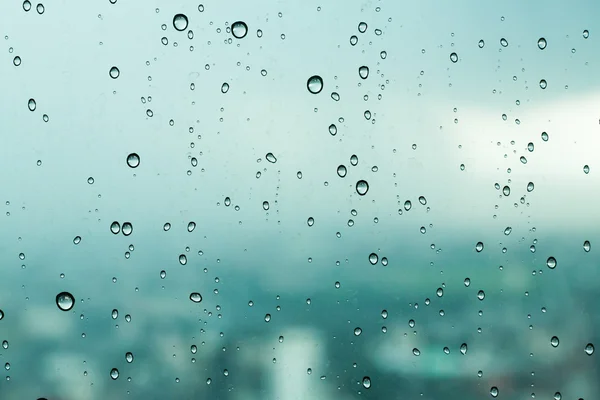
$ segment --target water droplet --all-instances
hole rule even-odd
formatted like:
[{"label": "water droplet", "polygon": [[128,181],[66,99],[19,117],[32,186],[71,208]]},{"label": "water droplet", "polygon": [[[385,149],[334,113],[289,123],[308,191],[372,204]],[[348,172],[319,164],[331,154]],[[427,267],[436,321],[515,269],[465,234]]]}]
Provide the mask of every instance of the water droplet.
[{"label": "water droplet", "polygon": [[224,201],[224,205],[228,207],[231,205],[231,201],[230,197],[226,197]]},{"label": "water droplet", "polygon": [[552,347],[556,347],[555,348],[559,346],[559,340],[557,336],[554,336],[552,337],[550,342],[551,342]]},{"label": "water droplet", "polygon": [[80,236],[76,236],[73,240],[73,242],[76,246],[77,245],[81,242],[81,238]]},{"label": "water droplet", "polygon": [[166,277],[166,272],[165,270],[161,270],[160,274],[160,278],[163,279],[167,278]]},{"label": "water droplet", "polygon": [[503,189],[503,193],[505,196],[509,196],[510,194],[510,187],[508,186],[504,186]]},{"label": "water droplet", "polygon": [[534,189],[534,184],[533,182],[529,182],[527,186],[527,190],[528,192],[532,192]]},{"label": "water droplet", "polygon": [[477,296],[478,299],[480,300],[484,300],[485,296],[485,292],[483,290],[479,290]]},{"label": "water droplet", "polygon": [[462,355],[466,355],[467,351],[468,351],[468,347],[466,343],[462,343],[460,347],[460,352]]},{"label": "water droplet", "polygon": [[331,94],[331,98],[335,101],[339,101],[340,99],[340,95],[336,92],[332,92]]},{"label": "water droplet", "polygon": [[356,166],[358,163],[358,157],[356,155],[352,155],[350,159],[350,162],[352,166]]},{"label": "water droplet", "polygon": [[32,98],[28,100],[28,107],[31,112],[35,111],[36,107],[36,101]]},{"label": "water droplet", "polygon": [[426,205],[427,203],[427,201],[425,197],[424,196],[420,196],[418,199],[419,201],[422,205]]},{"label": "water droplet", "polygon": [[73,295],[68,292],[60,292],[56,297],[56,303],[59,309],[63,311],[68,311],[72,309],[75,303],[75,299],[74,299]]},{"label": "water droplet", "polygon": [[387,257],[383,257],[381,260],[381,264],[384,266],[387,266],[388,265],[388,261]]},{"label": "water droplet", "polygon": [[109,76],[114,79],[116,79],[118,78],[120,74],[120,70],[115,66],[114,66],[110,68],[109,72]]},{"label": "water droplet", "polygon": [[245,37],[248,31],[248,27],[246,23],[242,21],[237,21],[233,23],[231,27],[231,31],[234,37],[238,39],[241,39]]},{"label": "water droplet", "polygon": [[589,166],[588,165],[584,165],[583,170],[585,174],[588,174],[590,170]]},{"label": "water droplet", "polygon": [[39,3],[38,5],[37,3],[36,10],[40,15],[44,13],[45,9],[44,5],[41,3]]},{"label": "water droplet", "polygon": [[583,245],[584,250],[585,252],[589,252],[591,249],[591,245],[590,241],[588,241],[586,240]]},{"label": "water droplet", "polygon": [[111,313],[111,316],[113,320],[116,320],[118,317],[118,311],[117,309],[113,309]]},{"label": "water droplet", "polygon": [[458,60],[458,55],[454,52],[450,54],[450,60],[454,63],[456,63]]},{"label": "water droplet", "polygon": [[442,297],[443,295],[443,290],[442,288],[438,288],[436,291],[436,295],[439,297]]},{"label": "water droplet", "polygon": [[548,268],[553,269],[557,266],[557,262],[555,258],[553,257],[549,257],[547,260],[547,264]]},{"label": "water droplet", "polygon": [[501,38],[500,43],[502,47],[506,47],[508,46],[508,42],[505,38]]},{"label": "water droplet", "polygon": [[540,50],[544,50],[546,48],[547,44],[546,39],[542,37],[543,38],[539,38],[537,43]]},{"label": "water droplet", "polygon": [[110,377],[114,380],[118,379],[119,375],[119,372],[117,368],[112,368],[112,370],[110,372]]},{"label": "water droplet", "polygon": [[412,353],[414,354],[412,355],[419,356],[421,354],[420,350],[417,348],[413,348]]},{"label": "water droplet", "polygon": [[133,230],[132,224],[129,222],[124,222],[122,226],[122,231],[123,235],[127,236],[131,235],[131,234]]},{"label": "water droplet", "polygon": [[140,162],[140,158],[138,154],[136,153],[130,153],[127,157],[127,165],[132,168],[136,168],[139,166]]},{"label": "water droplet", "polygon": [[506,235],[510,235],[511,231],[512,233],[512,228],[510,227],[506,227],[504,231],[505,236]]},{"label": "water droplet", "polygon": [[190,300],[195,303],[199,303],[202,301],[202,297],[200,293],[196,292],[192,292],[189,297]]},{"label": "water droplet", "polygon": [[358,31],[361,33],[365,33],[368,27],[366,22],[360,22],[358,26]]},{"label": "water droplet", "polygon": [[366,376],[362,378],[362,384],[365,389],[367,389],[371,388],[371,381],[370,377]]},{"label": "water droplet", "polygon": [[133,354],[131,352],[127,352],[125,356],[125,358],[127,362],[128,363],[132,363],[134,359]]},{"label": "water droplet", "polygon": [[542,132],[541,137],[543,141],[548,141],[549,136],[548,135],[546,132]]},{"label": "water droplet", "polygon": [[478,242],[476,245],[476,250],[477,252],[481,252],[484,248],[484,244],[482,242]]},{"label": "water droplet", "polygon": [[367,181],[363,180],[359,180],[356,184],[356,191],[359,195],[363,196],[368,192],[369,188]]},{"label": "water droplet", "polygon": [[344,178],[346,176],[347,172],[347,168],[343,165],[339,165],[337,169],[337,173],[339,177]]},{"label": "water droplet", "polygon": [[490,391],[490,395],[495,398],[498,396],[499,392],[498,388],[494,386],[492,387],[491,387]]},{"label": "water droplet", "polygon": [[482,38],[480,41],[479,39],[478,46],[479,48],[483,48],[485,44],[484,40]]},{"label": "water droplet", "polygon": [[358,41],[358,37],[356,35],[352,35],[350,38],[350,43],[353,47],[354,46],[356,45]]},{"label": "water droplet", "polygon": [[354,330],[354,335],[356,336],[360,336],[361,332],[362,334],[362,329],[360,327],[356,327]]},{"label": "water droplet", "polygon": [[380,54],[381,59],[386,59],[387,55],[387,52],[385,51],[381,51]]},{"label": "water droplet", "polygon": [[309,92],[313,94],[317,94],[321,92],[323,88],[323,81],[321,77],[317,75],[314,75],[309,78],[307,82],[307,88]]},{"label": "water droplet", "polygon": [[16,66],[20,66],[21,62],[21,58],[19,56],[15,56],[13,60],[13,64]]},{"label": "water droplet", "polygon": [[119,222],[115,221],[110,225],[110,229],[113,234],[117,234],[119,233],[121,228]]},{"label": "water droplet", "polygon": [[0,319],[1,321],[4,317],[4,313],[3,310],[0,310]]},{"label": "water droplet", "polygon": [[187,228],[188,232],[193,232],[196,226],[196,223],[192,221],[190,223],[189,221]]},{"label": "water droplet", "polygon": [[163,230],[165,231],[169,231],[171,227],[171,224],[167,222],[167,224],[166,222],[163,226]]},{"label": "water droplet", "polygon": [[264,318],[264,321],[268,323],[268,321],[269,323],[271,319],[271,315],[270,314],[266,314]]},{"label": "water droplet", "polygon": [[264,211],[269,210],[270,206],[269,202],[267,201],[263,201],[263,205],[262,203],[263,209],[266,210]]},{"label": "water droplet", "polygon": [[314,224],[314,219],[313,217],[309,217],[307,221],[307,225],[310,227],[312,227]]},{"label": "water droplet", "polygon": [[464,283],[465,287],[469,287],[471,282],[470,280],[471,279],[467,277],[467,278],[464,279]]},{"label": "water droplet", "polygon": [[337,133],[337,128],[335,124],[331,124],[329,127],[329,133],[333,136],[335,136]]},{"label": "water droplet", "polygon": [[181,254],[179,257],[179,261],[181,265],[186,265],[187,263],[187,258],[185,254]]},{"label": "water droplet", "polygon": [[541,89],[546,89],[547,87],[547,83],[545,79],[541,79],[543,80],[540,80],[539,85]]},{"label": "water droplet", "polygon": [[369,262],[373,265],[377,264],[378,260],[378,255],[375,253],[371,253],[369,256]]},{"label": "water droplet", "polygon": [[586,39],[589,37],[589,32],[587,29],[583,31],[583,38]]},{"label": "water droplet", "polygon": [[527,148],[529,152],[533,152],[534,150],[534,145],[531,141],[530,144],[529,142]]},{"label": "water droplet", "polygon": [[182,14],[176,14],[173,18],[173,24],[174,28],[178,31],[184,31],[188,26],[188,19],[186,15]]},{"label": "water droplet", "polygon": [[369,73],[369,68],[366,66],[361,66],[359,69],[359,75],[362,79],[366,79],[368,77]]},{"label": "water droplet", "polygon": [[590,356],[594,353],[595,349],[593,344],[592,343],[588,343],[585,347],[584,350],[587,355]]},{"label": "water droplet", "polygon": [[23,3],[23,7],[24,11],[28,12],[29,11],[31,10],[31,2],[29,0],[25,0]]},{"label": "water droplet", "polygon": [[269,161],[271,163],[275,163],[277,160],[273,153],[267,153],[265,157],[266,157],[267,161]]}]

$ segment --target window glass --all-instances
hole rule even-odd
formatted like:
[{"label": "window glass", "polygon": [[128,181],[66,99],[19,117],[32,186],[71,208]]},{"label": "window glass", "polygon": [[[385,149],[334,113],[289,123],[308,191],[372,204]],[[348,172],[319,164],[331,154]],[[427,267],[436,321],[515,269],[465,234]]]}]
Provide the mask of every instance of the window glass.
[{"label": "window glass", "polygon": [[248,1],[209,2],[105,0],[90,2],[20,0],[0,3],[0,269],[1,399],[355,399],[480,399],[485,398],[600,399],[597,358],[599,273],[595,247],[600,238],[598,158],[600,132],[597,19],[600,2],[546,2]]}]

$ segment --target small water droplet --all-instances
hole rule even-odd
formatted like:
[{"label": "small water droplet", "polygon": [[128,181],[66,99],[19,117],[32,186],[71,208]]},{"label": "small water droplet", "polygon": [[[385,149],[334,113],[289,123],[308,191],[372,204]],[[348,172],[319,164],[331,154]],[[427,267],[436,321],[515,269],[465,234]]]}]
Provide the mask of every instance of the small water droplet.
[{"label": "small water droplet", "polygon": [[369,256],[369,262],[373,265],[377,264],[378,260],[378,255],[375,253],[371,253]]},{"label": "small water droplet", "polygon": [[508,186],[504,186],[503,189],[503,193],[505,196],[509,196],[510,194],[510,187]]},{"label": "small water droplet", "polygon": [[171,224],[167,222],[167,224],[166,222],[163,226],[163,230],[165,231],[169,231],[171,227]]},{"label": "small water droplet", "polygon": [[44,5],[41,3],[39,3],[38,5],[37,3],[36,10],[40,15],[44,13],[45,9]]},{"label": "small water droplet", "polygon": [[32,98],[28,100],[28,106],[29,110],[33,112],[34,111],[36,110],[36,101]]},{"label": "small water droplet", "polygon": [[505,38],[501,38],[500,43],[502,47],[506,47],[508,46],[508,42]]},{"label": "small water droplet", "polygon": [[478,242],[476,245],[476,250],[477,252],[481,252],[484,248],[484,244],[482,242]]},{"label": "small water droplet", "polygon": [[331,98],[335,101],[339,101],[340,99],[340,95],[336,92],[332,92],[331,94]]},{"label": "small water droplet", "polygon": [[335,124],[331,124],[329,127],[329,133],[333,136],[335,136],[337,133],[337,128]]},{"label": "small water droplet", "polygon": [[111,316],[113,320],[116,320],[118,317],[118,311],[117,309],[113,309],[111,313]]},{"label": "small water droplet", "polygon": [[584,250],[585,252],[589,252],[591,249],[591,245],[590,241],[586,240],[583,245]]},{"label": "small water droplet", "polygon": [[495,398],[498,396],[499,392],[498,388],[494,386],[492,387],[491,387],[490,391],[490,395]]},{"label": "small water droplet", "polygon": [[307,82],[307,88],[309,92],[313,94],[317,94],[321,92],[323,88],[323,81],[321,77],[317,75],[314,75],[309,78]]},{"label": "small water droplet", "polygon": [[553,257],[549,257],[547,260],[547,264],[548,268],[553,269],[557,266],[557,262],[555,258]]},{"label": "small water droplet", "polygon": [[130,153],[127,157],[127,165],[132,168],[136,168],[139,166],[140,162],[140,158],[138,154],[136,153]]},{"label": "small water droplet", "polygon": [[132,224],[129,222],[124,222],[122,226],[122,231],[123,235],[128,236],[132,234],[133,228]]},{"label": "small water droplet", "polygon": [[202,301],[202,297],[200,293],[196,292],[192,292],[189,297],[190,300],[195,303],[199,303]]},{"label": "small water droplet", "polygon": [[586,39],[589,37],[589,32],[587,29],[583,31],[583,38]]},{"label": "small water droplet", "polygon": [[458,60],[458,55],[454,52],[450,54],[450,60],[454,63],[456,63]]},{"label": "small water droplet", "polygon": [[80,236],[76,236],[73,240],[73,242],[76,246],[77,245],[81,242],[81,238]]},{"label": "small water droplet", "polygon": [[188,19],[186,15],[182,14],[176,14],[173,18],[173,24],[174,28],[178,31],[184,31],[188,26]]},{"label": "small water droplet", "polygon": [[241,39],[245,37],[248,31],[248,27],[246,23],[242,21],[237,21],[233,23],[231,27],[231,31],[234,37],[238,39]]},{"label": "small water droplet", "polygon": [[527,186],[527,190],[528,192],[532,192],[534,189],[534,184],[533,182],[529,182]]},{"label": "small water droplet", "polygon": [[460,352],[462,355],[466,355],[468,350],[468,347],[466,343],[462,343],[460,347]]},{"label": "small water droplet", "polygon": [[364,180],[359,180],[356,184],[356,191],[359,195],[363,196],[368,192],[369,188],[368,182]]},{"label": "small water droplet", "polygon": [[541,79],[543,80],[540,80],[539,85],[541,89],[546,89],[547,87],[547,83],[545,79]]},{"label": "small water droplet", "polygon": [[221,92],[224,94],[228,92],[229,88],[229,84],[225,82],[225,83],[222,84],[221,88]]},{"label": "small water droplet", "polygon": [[420,196],[418,199],[419,201],[422,205],[426,205],[427,203],[427,201],[425,197],[424,196]]},{"label": "small water droplet", "polygon": [[192,221],[191,220],[188,224],[187,228],[188,232],[193,232],[196,226],[196,223]]},{"label": "small water droplet", "polygon": [[358,31],[361,33],[365,33],[368,27],[366,22],[360,22],[358,26]]},{"label": "small water droplet", "polygon": [[542,132],[541,137],[543,141],[548,141],[549,136],[548,136],[547,132]]},{"label": "small water droplet", "polygon": [[356,166],[358,163],[358,157],[356,155],[352,155],[350,159],[350,162],[352,166]]},{"label": "small water droplet", "polygon": [[266,210],[264,211],[269,210],[270,206],[269,202],[267,201],[263,201],[263,205],[262,203],[263,209]]},{"label": "small water droplet", "polygon": [[417,348],[413,348],[412,353],[414,354],[412,355],[419,356],[420,356],[421,353],[419,349]]},{"label": "small water droplet", "polygon": [[134,359],[134,357],[132,353],[131,352],[127,352],[125,356],[125,358],[127,362],[128,363],[132,363]]},{"label": "small water droplet", "polygon": [[362,384],[365,389],[367,389],[371,388],[371,381],[370,377],[366,376],[362,378]]},{"label": "small water droplet", "polygon": [[477,296],[478,299],[480,300],[484,300],[485,296],[485,292],[483,290],[479,290]]},{"label": "small water droplet", "polygon": [[584,165],[583,170],[585,174],[589,174],[590,170],[589,166],[588,165]]},{"label": "small water droplet", "polygon": [[24,11],[28,12],[29,11],[31,10],[31,2],[29,0],[25,0],[23,3],[23,7]]},{"label": "small water droplet", "polygon": [[468,277],[464,279],[464,283],[465,287],[469,287],[471,283],[470,277],[469,279]]},{"label": "small water droplet", "polygon": [[179,257],[179,261],[181,265],[186,265],[187,263],[187,258],[185,254],[181,254]]},{"label": "small water droplet", "polygon": [[75,300],[72,294],[68,292],[60,292],[56,297],[56,303],[59,309],[63,311],[68,311],[72,309],[75,303]]},{"label": "small water droplet", "polygon": [[539,38],[537,43],[540,50],[544,50],[546,48],[547,44],[546,39],[542,37],[543,38]]},{"label": "small water droplet", "polygon": [[268,321],[269,323],[271,319],[271,315],[270,314],[266,314],[264,318],[264,321],[268,323]]},{"label": "small water droplet", "polygon": [[110,229],[113,234],[117,234],[120,232],[121,228],[119,222],[115,221],[111,223],[110,228]]},{"label": "small water droplet", "polygon": [[584,350],[587,355],[590,356],[594,353],[595,349],[593,344],[592,343],[588,343],[585,347]]},{"label": "small water droplet", "polygon": [[312,227],[314,224],[314,219],[313,217],[309,217],[307,221],[307,225],[310,227]]},{"label": "small water droplet", "polygon": [[354,330],[354,335],[356,336],[360,336],[362,332],[362,329],[360,327],[356,327]]},{"label": "small water droplet", "polygon": [[368,77],[369,73],[369,68],[366,66],[361,66],[359,69],[359,75],[362,79],[366,79]]},{"label": "small water droplet", "polygon": [[479,48],[483,48],[485,44],[484,40],[482,38],[480,41],[479,39],[478,46]]},{"label": "small water droplet", "polygon": [[112,368],[110,372],[110,377],[114,380],[118,379],[119,375],[119,372],[117,368]]},{"label": "small water droplet", "polygon": [[120,74],[120,70],[115,66],[114,66],[110,68],[109,72],[109,76],[114,79],[116,79],[118,78]]},{"label": "small water droplet", "polygon": [[343,178],[346,176],[347,172],[347,168],[343,165],[339,165],[337,168],[337,173],[339,177]]},{"label": "small water droplet", "polygon": [[267,161],[271,163],[276,163],[277,159],[276,158],[273,154],[274,153],[267,153],[265,157],[266,157]]}]

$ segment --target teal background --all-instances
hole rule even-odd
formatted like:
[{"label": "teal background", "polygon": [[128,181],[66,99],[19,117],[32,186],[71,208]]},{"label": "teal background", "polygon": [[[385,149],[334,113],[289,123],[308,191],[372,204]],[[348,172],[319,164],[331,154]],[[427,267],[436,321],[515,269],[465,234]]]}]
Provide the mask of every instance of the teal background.
[{"label": "teal background", "polygon": [[[586,343],[598,343],[598,262],[600,183],[596,169],[600,142],[599,50],[596,32],[600,3],[592,1],[551,2],[241,1],[196,3],[130,0],[84,2],[46,1],[43,14],[24,10],[20,0],[0,3],[0,222],[0,339],[9,342],[0,352],[6,378],[0,380],[1,399],[196,399],[347,399],[362,398],[489,399],[491,386],[499,387],[499,398],[550,398],[560,391],[563,399],[600,398],[597,355],[585,355]],[[63,290],[74,294],[77,303],[69,313],[58,310],[54,297]],[[236,40],[228,29],[238,19],[249,25],[247,37]],[[325,88],[316,96],[305,85],[311,75],[321,75]],[[112,221],[133,223],[131,236],[110,233]],[[184,13],[190,21],[184,33],[173,29],[173,15]],[[131,170],[125,160],[132,151],[140,155],[140,167]],[[369,182],[369,193],[359,197],[354,187],[361,178]],[[389,260],[388,266],[368,263],[372,252]],[[365,64],[370,70],[368,79],[360,79],[357,69]],[[199,305],[188,300],[191,291],[203,294]],[[559,261],[555,270],[545,266],[550,255]],[[340,163],[349,169],[345,179],[336,174]],[[121,70],[117,80],[108,75],[113,65]],[[38,104],[32,113],[26,105],[31,97]],[[112,367],[121,371],[117,381],[110,378]],[[541,36],[548,41],[543,51],[536,44]],[[365,34],[357,30],[362,20],[369,25]],[[265,160],[269,151],[278,158],[275,164]],[[133,363],[125,362],[126,351],[135,354]],[[366,375],[372,380],[368,390],[361,383]],[[561,341],[555,349],[549,342],[554,335]],[[329,124],[337,125],[337,135],[329,135]],[[351,155],[358,155],[358,166],[350,166]],[[198,224],[193,232],[186,230],[190,220]],[[460,344],[468,343],[468,353],[461,355]]]}]

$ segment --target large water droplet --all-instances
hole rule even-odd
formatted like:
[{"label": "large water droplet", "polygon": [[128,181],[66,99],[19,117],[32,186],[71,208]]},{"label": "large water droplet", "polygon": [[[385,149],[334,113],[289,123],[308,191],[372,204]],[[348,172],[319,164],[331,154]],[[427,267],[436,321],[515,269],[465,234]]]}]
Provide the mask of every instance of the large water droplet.
[{"label": "large water droplet", "polygon": [[478,242],[476,245],[476,250],[477,252],[481,252],[484,248],[484,244],[482,242]]},{"label": "large water droplet", "polygon": [[117,309],[113,309],[111,313],[111,316],[113,320],[116,320],[118,317],[118,311]]},{"label": "large water droplet", "polygon": [[547,260],[547,264],[548,268],[553,269],[557,266],[557,262],[555,258],[553,257],[549,257]]},{"label": "large water droplet", "polygon": [[592,343],[588,343],[585,347],[584,350],[587,355],[590,356],[594,353],[595,349],[593,344]]},{"label": "large water droplet", "polygon": [[110,372],[110,377],[114,380],[118,379],[119,375],[119,372],[117,368],[112,368]]},{"label": "large water droplet", "polygon": [[366,22],[360,22],[358,26],[358,31],[361,33],[365,33],[368,27]]},{"label": "large water droplet", "polygon": [[196,223],[192,221],[191,220],[188,224],[187,228],[188,232],[193,232],[196,226]]},{"label": "large water droplet", "polygon": [[27,12],[31,10],[31,2],[29,0],[25,0],[22,5],[24,10],[25,11]]},{"label": "large water droplet", "polygon": [[140,158],[138,154],[136,153],[130,153],[127,157],[127,165],[132,168],[136,168],[139,166],[140,162]]},{"label": "large water droplet", "polygon": [[237,21],[232,24],[231,31],[234,37],[238,39],[241,39],[245,37],[248,31],[248,27],[246,23],[242,21]]},{"label": "large water droplet", "polygon": [[505,196],[509,196],[510,194],[510,187],[508,186],[504,186],[503,189],[503,193]]},{"label": "large water droplet", "polygon": [[59,309],[63,311],[68,311],[72,309],[75,303],[75,299],[74,299],[73,295],[68,292],[60,292],[56,297],[56,303]]},{"label": "large water droplet", "polygon": [[371,253],[369,256],[369,262],[373,265],[377,264],[378,260],[378,255],[375,253]]},{"label": "large water droplet", "polygon": [[559,340],[557,336],[554,336],[552,337],[550,342],[551,342],[552,347],[556,347],[555,348],[559,346]]},{"label": "large water droplet", "polygon": [[276,163],[277,160],[276,157],[273,155],[274,154],[269,152],[269,153],[266,154],[266,159],[271,163]]},{"label": "large water droplet", "polygon": [[114,79],[116,79],[118,78],[120,74],[120,70],[115,66],[114,66],[110,68],[109,72],[109,76]]},{"label": "large water droplet", "polygon": [[359,75],[362,79],[366,79],[368,77],[369,73],[369,68],[366,66],[361,66],[359,69]]},{"label": "large water droplet", "polygon": [[263,201],[262,207],[263,205],[263,210],[267,211],[268,209],[269,211],[270,205],[268,201]]},{"label": "large water droplet", "polygon": [[40,15],[44,13],[45,9],[44,5],[42,3],[38,3],[36,7],[36,10]]},{"label": "large water droplet", "polygon": [[181,254],[179,257],[179,261],[181,265],[186,265],[187,263],[187,258],[185,254]]},{"label": "large water droplet", "polygon": [[490,391],[490,395],[495,398],[498,396],[499,392],[498,388],[494,386],[492,387],[491,387]]},{"label": "large water droplet", "polygon": [[468,347],[466,343],[462,343],[460,347],[460,352],[462,355],[466,355],[468,350]]},{"label": "large water droplet", "polygon": [[111,223],[110,228],[111,232],[114,234],[118,234],[120,231],[120,226],[119,222],[115,221]]},{"label": "large water droplet", "polygon": [[128,236],[132,233],[133,229],[132,224],[129,222],[124,222],[122,226],[122,231],[123,235]]},{"label": "large water droplet", "polygon": [[365,389],[367,389],[371,388],[371,381],[370,377],[366,376],[362,378],[362,384]]},{"label": "large water droplet", "polygon": [[35,111],[36,107],[36,101],[32,98],[28,100],[28,107],[31,112]]},{"label": "large water droplet", "polygon": [[125,356],[125,358],[127,362],[128,363],[132,363],[134,359],[134,357],[132,353],[131,352],[127,352]]},{"label": "large water droplet", "polygon": [[464,279],[464,283],[465,287],[469,287],[471,283],[470,277],[469,279],[468,277]]},{"label": "large water droplet", "polygon": [[346,176],[347,172],[347,168],[343,165],[339,165],[337,168],[337,173],[339,177],[343,178]]},{"label": "large water droplet", "polygon": [[442,288],[438,288],[436,291],[436,295],[439,297],[442,297],[443,295],[443,290]]},{"label": "large water droplet", "polygon": [[184,31],[188,26],[188,19],[186,15],[182,14],[176,14],[173,19],[173,24],[174,28],[178,31]]},{"label": "large water droplet", "polygon": [[309,92],[313,94],[317,94],[321,92],[323,88],[323,81],[321,77],[317,75],[314,75],[309,78],[307,82],[307,88]]},{"label": "large water droplet", "polygon": [[363,196],[368,192],[369,188],[368,182],[364,180],[359,180],[356,184],[356,191],[359,195]]},{"label": "large water droplet", "polygon": [[197,292],[192,292],[189,297],[192,302],[196,303],[200,303],[202,300],[202,296]]},{"label": "large water droplet", "polygon": [[458,60],[458,55],[454,52],[450,54],[450,60],[454,63],[456,63]]},{"label": "large water droplet", "polygon": [[356,35],[352,35],[350,38],[350,43],[352,46],[356,45],[358,41],[358,37]]},{"label": "large water droplet", "polygon": [[544,50],[546,48],[547,44],[546,39],[542,37],[543,38],[539,38],[537,43],[540,50]]}]

